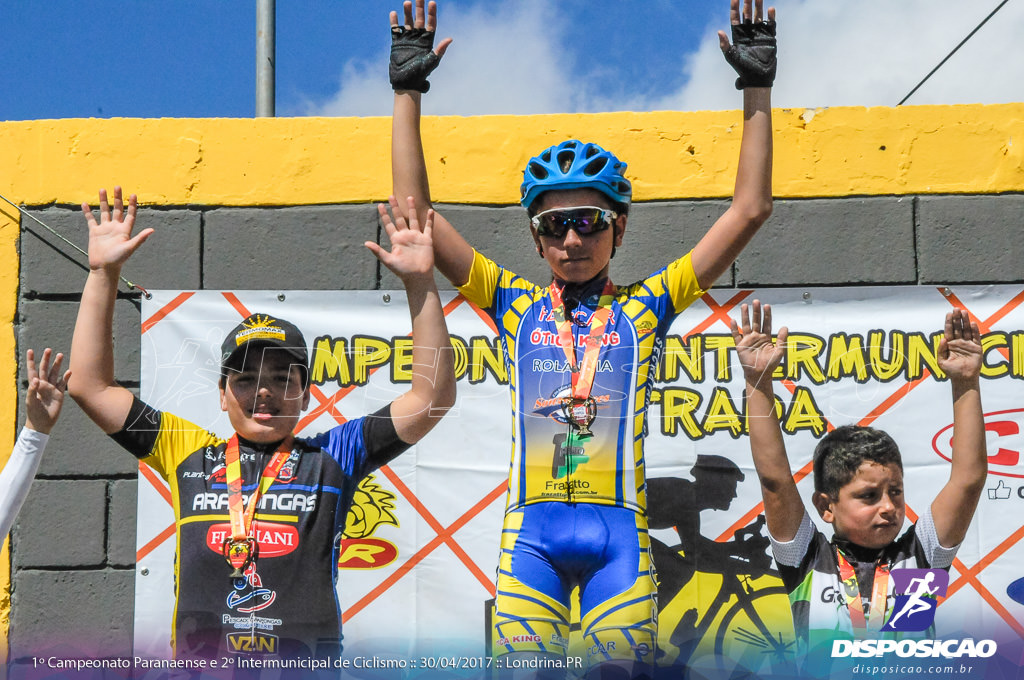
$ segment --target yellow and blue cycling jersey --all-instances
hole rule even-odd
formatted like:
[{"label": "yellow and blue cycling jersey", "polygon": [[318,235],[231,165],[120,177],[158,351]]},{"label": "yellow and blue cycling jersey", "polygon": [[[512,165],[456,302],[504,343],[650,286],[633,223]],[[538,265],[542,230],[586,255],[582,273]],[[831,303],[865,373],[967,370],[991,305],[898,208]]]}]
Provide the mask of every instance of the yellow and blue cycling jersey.
[{"label": "yellow and blue cycling jersey", "polygon": [[[559,334],[548,287],[539,287],[475,252],[469,280],[459,291],[494,319],[499,330],[512,397],[513,442],[506,513],[536,502],[555,501],[619,506],[642,513],[646,511],[643,441],[646,434],[646,414],[654,375],[671,321],[703,293],[695,277],[689,254],[635,284],[615,287],[611,315],[605,327],[591,394],[597,405],[597,416],[590,428],[594,436],[584,439],[570,436],[571,427],[562,412],[561,400],[571,392],[571,367],[559,341]],[[580,300],[572,313],[577,363],[582,359],[585,339],[602,290],[599,285],[593,294]]]}]

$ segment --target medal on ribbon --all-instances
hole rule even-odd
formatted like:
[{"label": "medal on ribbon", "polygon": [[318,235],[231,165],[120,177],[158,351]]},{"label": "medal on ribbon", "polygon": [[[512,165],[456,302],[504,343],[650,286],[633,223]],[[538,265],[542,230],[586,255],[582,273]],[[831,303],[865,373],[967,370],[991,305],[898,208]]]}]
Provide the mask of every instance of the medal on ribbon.
[{"label": "medal on ribbon", "polygon": [[260,482],[245,505],[242,498],[242,482],[238,438],[236,433],[228,442],[225,454],[226,477],[231,536],[225,539],[222,545],[222,552],[227,562],[232,568],[230,578],[235,579],[244,577],[244,572],[258,557],[258,543],[251,535],[253,520],[260,496],[269,488],[285,463],[292,455],[291,451],[293,438],[290,436],[284,440],[262,473]]},{"label": "medal on ribbon", "polygon": [[579,399],[575,397],[562,397],[561,402],[562,409],[566,419],[576,428],[578,437],[589,437],[594,434],[589,428],[595,419],[597,410],[596,401],[589,396],[585,399]]},{"label": "medal on ribbon", "polygon": [[869,611],[866,618],[859,590],[855,569],[846,558],[842,551],[836,548],[837,559],[839,566],[841,580],[847,591],[843,593],[851,617],[851,621],[855,634],[863,634],[864,630],[873,631],[880,630],[884,622],[889,583],[889,565],[880,562],[876,565]]},{"label": "medal on ribbon", "polygon": [[229,578],[243,578],[245,569],[255,560],[258,555],[258,544],[251,536],[243,540],[237,540],[230,538],[226,538],[222,547],[222,550],[229,565],[234,568]]},{"label": "medal on ribbon", "polygon": [[591,393],[598,363],[598,355],[602,346],[605,327],[611,314],[611,306],[614,299],[615,288],[609,278],[605,284],[599,303],[588,324],[588,333],[582,341],[584,351],[582,360],[577,363],[575,340],[570,321],[566,316],[561,287],[557,282],[553,282],[550,288],[553,315],[557,325],[560,344],[571,368],[571,396],[561,399],[562,411],[578,438],[588,438],[594,435],[590,427],[596,418],[597,408],[596,402]]}]

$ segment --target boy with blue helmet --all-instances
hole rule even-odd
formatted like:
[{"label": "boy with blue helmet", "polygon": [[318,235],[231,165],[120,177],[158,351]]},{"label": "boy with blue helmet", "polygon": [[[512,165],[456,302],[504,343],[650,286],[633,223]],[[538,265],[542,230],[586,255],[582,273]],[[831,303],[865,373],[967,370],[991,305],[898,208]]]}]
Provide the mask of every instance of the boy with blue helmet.
[{"label": "boy with blue helmet", "polygon": [[529,161],[524,171],[524,180],[521,186],[521,204],[528,209],[543,191],[556,189],[595,188],[617,203],[627,206],[631,202],[632,190],[631,182],[623,175],[627,166],[611,153],[596,144],[581,142],[577,140],[567,140],[551,147]]},{"label": "boy with blue helmet", "polygon": [[[475,251],[440,214],[435,217],[434,245],[436,266],[471,301],[492,316],[501,336],[513,403],[513,439],[508,495],[498,570],[494,640],[502,668],[521,667],[546,678],[565,675],[556,661],[566,653],[570,616],[570,593],[578,586],[582,633],[586,643],[587,677],[642,677],[652,673],[656,641],[656,589],[647,528],[643,441],[646,430],[646,409],[664,338],[673,319],[723,274],[770,214],[772,141],[770,90],[775,69],[774,9],[763,10],[762,0],[730,0],[733,42],[719,32],[720,46],[739,74],[737,85],[744,93],[744,127],[733,203],[692,250],[640,282],[617,286],[609,280],[609,261],[623,241],[632,193],[624,163],[596,144],[570,139],[547,149],[528,162],[520,192],[537,252],[549,264],[553,280],[547,285],[533,284]],[[414,198],[419,211],[431,204],[419,127],[421,96],[430,87],[426,80],[451,42],[448,38],[432,50],[437,6],[418,0],[404,3],[404,23],[393,11],[391,81],[395,91],[392,149],[395,196]],[[513,663],[526,655],[548,663]]]}]

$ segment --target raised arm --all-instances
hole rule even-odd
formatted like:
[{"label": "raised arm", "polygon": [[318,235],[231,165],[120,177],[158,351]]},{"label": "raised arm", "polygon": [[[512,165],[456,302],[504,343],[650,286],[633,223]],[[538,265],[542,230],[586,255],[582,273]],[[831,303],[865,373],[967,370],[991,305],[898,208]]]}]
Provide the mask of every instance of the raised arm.
[{"label": "raised arm", "polygon": [[777,341],[773,343],[771,337],[771,307],[754,300],[752,312],[746,304],[742,305],[740,322],[731,321],[731,329],[746,381],[745,390],[750,443],[754,465],[760,481],[767,526],[772,537],[781,542],[788,542],[795,537],[805,510],[793,477],[775,407],[772,374],[782,361],[788,330],[785,326],[779,330]]},{"label": "raised arm", "polygon": [[87,415],[107,434],[121,430],[133,401],[133,393],[115,382],[112,334],[113,315],[120,272],[124,263],[153,232],[150,228],[132,236],[137,208],[136,195],[130,195],[128,208],[124,209],[120,187],[115,187],[113,213],[108,204],[105,189],[99,192],[100,218],[98,223],[88,204],[81,205],[89,227],[89,273],[83,292],[72,341],[70,394]]},{"label": "raised arm", "polygon": [[[430,2],[425,13],[423,0],[416,0],[414,15],[412,2],[404,2],[404,23],[399,25],[397,12],[390,13],[392,37],[390,76],[395,91],[392,138],[392,166],[394,195],[403,199],[412,195],[418,207],[418,220],[422,225],[426,220],[426,213],[432,206],[420,130],[422,94],[430,88],[426,78],[436,66],[452,39],[443,39],[436,49],[432,49],[436,26],[436,2]],[[435,214],[433,233],[435,258],[438,269],[455,285],[465,284],[468,279],[473,257],[473,249],[442,215]],[[406,206],[393,200],[392,205],[404,214]]]},{"label": "raised arm", "polygon": [[455,380],[452,348],[438,292],[433,277],[433,247],[431,241],[433,211],[429,209],[421,230],[414,199],[409,198],[407,203],[408,221],[396,212],[393,222],[382,204],[377,207],[392,247],[390,252],[372,242],[365,243],[379,260],[401,279],[406,289],[412,321],[413,365],[410,390],[392,401],[391,414],[398,435],[405,443],[414,444],[432,429],[455,402]]},{"label": "raised arm", "polygon": [[28,388],[26,394],[26,419],[10,457],[0,474],[0,542],[8,534],[27,495],[37,470],[51,430],[59,416],[70,371],[61,373],[63,354],[58,353],[51,363],[52,350],[46,347],[38,364],[33,350],[27,350]]},{"label": "raised arm", "polygon": [[953,405],[953,428],[952,459],[949,480],[937,495],[930,507],[940,545],[951,548],[962,542],[975,512],[987,475],[987,456],[985,430],[980,393],[980,371],[982,363],[981,334],[977,324],[971,322],[966,311],[958,309],[946,315],[943,338],[938,351],[938,365],[951,380]]},{"label": "raised arm", "polygon": [[772,151],[771,86],[775,76],[775,9],[769,7],[766,22],[762,13],[762,0],[756,0],[752,11],[751,0],[745,0],[742,17],[739,10],[739,0],[731,0],[730,10],[733,40],[731,45],[724,32],[719,32],[720,46],[728,61],[739,75],[735,86],[743,90],[744,121],[738,167],[732,204],[695,247],[691,258],[698,282],[704,288],[710,287],[732,264],[772,211]]}]

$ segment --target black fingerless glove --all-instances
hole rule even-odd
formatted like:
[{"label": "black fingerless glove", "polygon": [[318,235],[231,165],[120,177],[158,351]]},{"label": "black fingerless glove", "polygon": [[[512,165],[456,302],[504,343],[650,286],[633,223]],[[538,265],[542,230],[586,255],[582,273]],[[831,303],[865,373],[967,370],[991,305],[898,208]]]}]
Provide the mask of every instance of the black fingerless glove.
[{"label": "black fingerless glove", "polygon": [[420,28],[407,28],[395,25],[392,29],[392,42],[389,71],[390,81],[394,90],[413,90],[423,93],[428,92],[430,85],[426,78],[438,65],[440,58],[433,51],[435,32]]},{"label": "black fingerless glove", "polygon": [[771,87],[775,77],[777,64],[776,21],[749,22],[732,25],[732,44],[725,54],[726,60],[739,75],[736,81],[736,88],[741,90],[747,87]]}]

